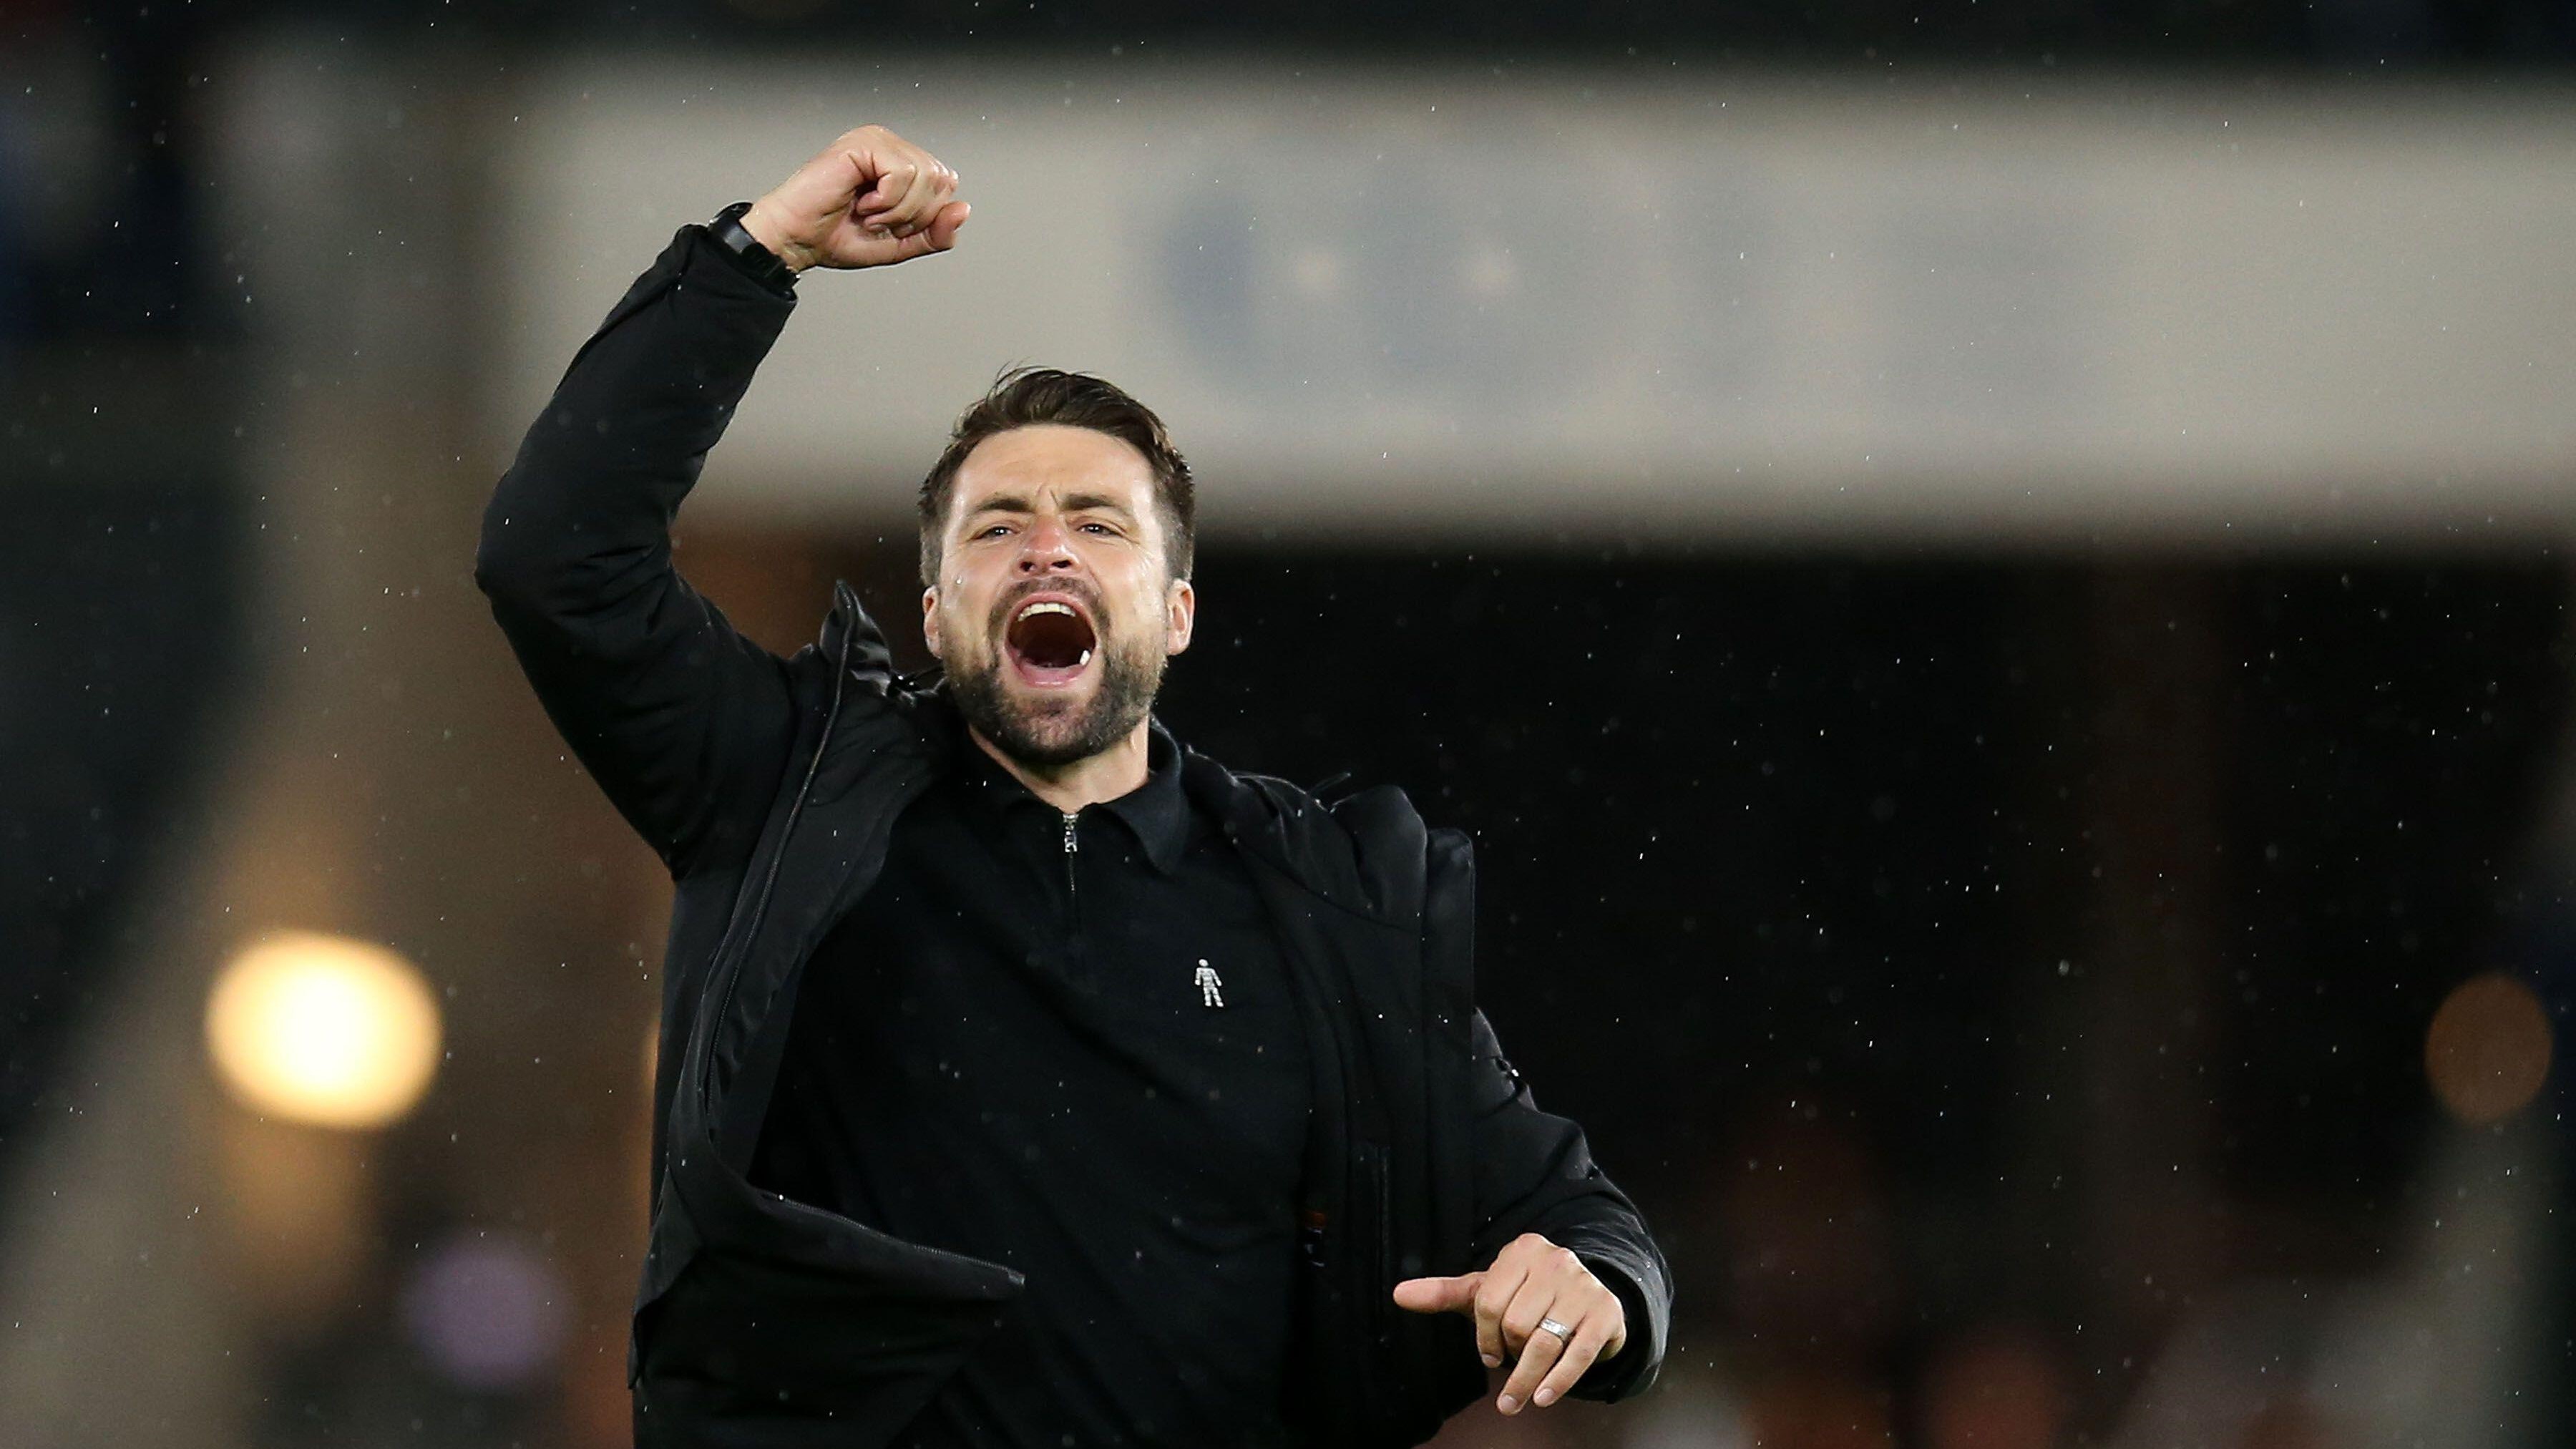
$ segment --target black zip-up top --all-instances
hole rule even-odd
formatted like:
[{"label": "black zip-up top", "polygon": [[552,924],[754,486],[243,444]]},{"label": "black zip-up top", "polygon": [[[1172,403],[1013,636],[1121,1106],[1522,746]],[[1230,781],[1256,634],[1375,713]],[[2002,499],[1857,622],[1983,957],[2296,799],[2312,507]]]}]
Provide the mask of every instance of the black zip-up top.
[{"label": "black zip-up top", "polygon": [[1026,1287],[992,1340],[964,1363],[901,1442],[908,1449],[1018,1449],[1159,1444],[1225,1449],[1286,1444],[1283,1372],[1294,1307],[1296,1203],[1312,1086],[1300,1014],[1259,893],[1221,824],[1188,804],[1175,740],[1153,723],[1143,786],[1072,814],[1048,805],[971,743],[954,751],[960,768],[919,796],[896,822],[884,870],[808,961],[751,1181],[909,1240],[1004,1263],[1026,1275]]},{"label": "black zip-up top", "polygon": [[[639,1446],[872,1449],[892,1443],[966,1360],[990,1343],[1027,1280],[1008,1264],[911,1240],[749,1181],[809,960],[883,874],[897,817],[956,766],[957,714],[937,680],[895,675],[882,636],[841,582],[818,643],[782,659],[744,637],[672,568],[668,526],[796,302],[792,290],[758,282],[699,224],[686,225],[628,290],[569,366],[487,506],[474,574],[546,712],[614,805],[663,860],[674,881],[653,1136],[656,1195],[628,1353]],[[1465,1318],[1396,1311],[1388,1294],[1401,1278],[1473,1271],[1525,1230],[1572,1248],[1627,1305],[1629,1343],[1575,1386],[1576,1397],[1620,1399],[1651,1383],[1664,1351],[1672,1286],[1666,1262],[1628,1198],[1595,1166],[1577,1125],[1540,1111],[1473,1003],[1471,850],[1460,832],[1428,829],[1399,790],[1384,786],[1327,803],[1280,780],[1236,772],[1183,748],[1180,786],[1238,853],[1269,918],[1305,1029],[1312,1101],[1295,1192],[1299,1247],[1284,1377],[1297,1434],[1315,1446],[1416,1445],[1488,1386]]]}]

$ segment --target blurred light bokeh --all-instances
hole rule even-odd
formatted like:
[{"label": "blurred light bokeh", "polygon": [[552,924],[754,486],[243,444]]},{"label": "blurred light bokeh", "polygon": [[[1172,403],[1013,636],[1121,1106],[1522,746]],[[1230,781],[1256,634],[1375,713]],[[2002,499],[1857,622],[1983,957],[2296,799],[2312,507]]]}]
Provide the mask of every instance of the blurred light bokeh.
[{"label": "blurred light bokeh", "polygon": [[375,1128],[396,1120],[415,1106],[437,1068],[440,1036],[438,1007],[416,971],[392,953],[364,943],[307,932],[291,932],[256,944],[227,964],[212,990],[206,1014],[209,1052],[225,1083],[246,1106],[294,1121],[323,1127]]}]

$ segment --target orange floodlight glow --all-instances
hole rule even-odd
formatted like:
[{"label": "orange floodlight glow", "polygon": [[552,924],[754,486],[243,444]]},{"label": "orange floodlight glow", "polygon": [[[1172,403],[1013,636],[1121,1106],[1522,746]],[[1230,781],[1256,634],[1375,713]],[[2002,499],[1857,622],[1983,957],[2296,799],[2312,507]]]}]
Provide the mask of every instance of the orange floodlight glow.
[{"label": "orange floodlight glow", "polygon": [[378,945],[322,933],[295,931],[271,936],[241,953],[219,975],[208,1002],[206,1026],[209,1049],[219,1076],[237,1098],[254,1111],[311,1125],[351,1129],[380,1127],[401,1118],[416,1105],[436,1071],[441,1049],[441,1020],[436,998],[417,970],[399,955]]},{"label": "orange floodlight glow", "polygon": [[2491,972],[2469,978],[2453,989],[2434,1015],[2426,1037],[2425,1064],[2428,1079],[2437,1097],[2453,1115],[2469,1125],[2483,1126],[2502,1121],[2531,1102],[2547,1078],[2552,1058],[2552,1027],[2544,1007],[2529,987],[2511,976]]}]

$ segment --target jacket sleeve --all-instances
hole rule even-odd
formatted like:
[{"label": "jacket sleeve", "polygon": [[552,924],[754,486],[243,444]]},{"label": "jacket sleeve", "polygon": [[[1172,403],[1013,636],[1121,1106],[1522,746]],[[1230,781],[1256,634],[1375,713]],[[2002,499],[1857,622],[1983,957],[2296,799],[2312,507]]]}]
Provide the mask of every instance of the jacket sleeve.
[{"label": "jacket sleeve", "polygon": [[1526,1082],[1505,1057],[1490,1022],[1479,1009],[1470,1020],[1471,1048],[1479,1108],[1474,1127],[1475,1194],[1480,1228],[1474,1260],[1482,1265],[1523,1232],[1536,1232],[1571,1250],[1622,1302],[1628,1339],[1619,1354],[1593,1364],[1569,1391],[1572,1397],[1608,1401],[1634,1396],[1655,1382],[1666,1347],[1673,1287],[1667,1262],[1634,1204],[1593,1161],[1583,1131],[1574,1121],[1540,1111]]},{"label": "jacket sleeve", "polygon": [[745,637],[674,569],[669,525],[796,302],[792,293],[755,281],[698,223],[681,229],[576,353],[485,509],[473,574],[550,719],[617,809],[678,877],[702,866],[746,858],[792,747],[795,708],[785,661]]}]

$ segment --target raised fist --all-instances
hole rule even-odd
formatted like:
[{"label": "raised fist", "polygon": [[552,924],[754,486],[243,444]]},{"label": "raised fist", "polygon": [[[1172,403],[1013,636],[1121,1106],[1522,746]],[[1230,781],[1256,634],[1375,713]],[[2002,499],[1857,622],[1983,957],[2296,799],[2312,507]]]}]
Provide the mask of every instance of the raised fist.
[{"label": "raised fist", "polygon": [[796,272],[811,266],[852,269],[896,263],[952,247],[971,207],[953,199],[959,176],[928,153],[882,127],[868,124],[847,132],[756,202],[741,219],[741,225]]}]

